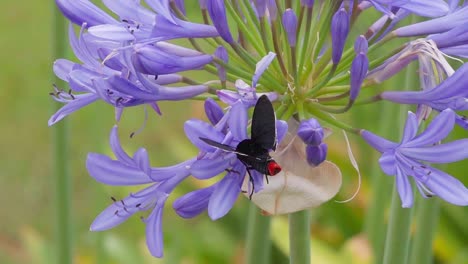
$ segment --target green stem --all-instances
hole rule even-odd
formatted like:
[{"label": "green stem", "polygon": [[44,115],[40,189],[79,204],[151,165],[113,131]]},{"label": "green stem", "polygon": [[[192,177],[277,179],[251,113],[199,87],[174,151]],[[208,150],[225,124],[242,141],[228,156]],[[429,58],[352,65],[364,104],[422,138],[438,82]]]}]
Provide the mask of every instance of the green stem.
[{"label": "green stem", "polygon": [[294,213],[289,215],[289,228],[290,250],[290,264],[309,264],[311,260],[310,245],[311,238],[310,237],[310,211],[306,210]]},{"label": "green stem", "polygon": [[[63,120],[53,126],[53,172],[55,184],[55,210],[56,208],[55,221],[55,241],[57,248],[56,263],[63,264],[67,264],[72,263],[72,240],[71,217],[71,177],[69,169],[68,134],[68,127],[67,120]],[[53,59],[64,57],[67,49],[67,44],[66,21],[56,6],[54,4],[53,17],[53,30],[54,34],[53,41]],[[55,76],[54,81],[59,87],[63,87],[64,82]],[[64,105],[54,101],[53,106],[54,112]]]},{"label": "green stem", "polygon": [[410,228],[412,212],[412,208],[402,208],[400,199],[396,184],[396,182],[393,190],[390,214],[390,218],[387,230],[387,237],[385,242],[385,246],[383,260],[382,264],[394,264],[396,263],[403,264],[407,263],[409,250],[410,234]]},{"label": "green stem", "polygon": [[246,248],[246,264],[266,264],[270,263],[270,255],[271,250],[270,231],[271,217],[266,217],[261,215],[258,209],[255,204],[251,203],[249,207]]},{"label": "green stem", "polygon": [[428,264],[432,263],[433,257],[432,244],[438,221],[439,217],[440,205],[440,200],[436,199],[432,199],[426,200],[422,196],[418,196],[417,201],[416,201],[419,206],[417,210],[416,219],[416,231],[412,243],[411,250],[411,254],[409,263]]}]

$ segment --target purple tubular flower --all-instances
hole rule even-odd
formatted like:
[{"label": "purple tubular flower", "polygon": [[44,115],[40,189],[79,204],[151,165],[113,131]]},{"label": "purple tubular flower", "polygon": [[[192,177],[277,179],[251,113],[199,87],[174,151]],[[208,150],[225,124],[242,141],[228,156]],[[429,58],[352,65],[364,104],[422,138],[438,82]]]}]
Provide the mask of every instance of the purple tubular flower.
[{"label": "purple tubular flower", "polygon": [[211,98],[207,98],[204,105],[206,115],[212,125],[216,125],[222,118],[224,114],[222,108],[217,104],[215,100]]},{"label": "purple tubular flower", "polygon": [[322,143],[324,136],[324,132],[322,127],[316,119],[312,118],[311,119],[305,120],[300,123],[297,131],[297,135],[302,139],[305,144],[310,145],[316,146]]},{"label": "purple tubular flower", "polygon": [[444,15],[450,10],[446,2],[442,0],[429,1],[423,0],[415,0],[409,1],[403,0],[369,0],[374,6],[378,10],[387,15],[393,20],[394,15],[391,9],[394,8],[401,8],[420,16],[431,17],[439,17]]},{"label": "purple tubular flower", "polygon": [[396,184],[402,203],[402,207],[412,207],[414,198],[412,190],[408,177],[412,177],[422,196],[425,197],[436,195],[450,203],[463,206],[468,205],[468,189],[459,181],[450,175],[445,173],[426,164],[426,162],[431,163],[450,163],[468,158],[468,139],[463,139],[441,144],[437,144],[447,136],[453,128],[455,121],[455,114],[452,110],[448,109],[441,112],[427,127],[421,134],[417,135],[418,127],[418,121],[416,115],[409,111],[402,139],[400,143],[394,143],[365,130],[361,130],[361,135],[365,141],[382,154],[379,161],[382,170],[386,175],[396,176]]},{"label": "purple tubular flower", "polygon": [[338,64],[341,58],[346,40],[347,36],[349,32],[349,18],[347,13],[345,9],[341,7],[334,15],[332,19],[331,27],[332,47],[332,60],[334,65]]},{"label": "purple tubular flower", "polygon": [[219,33],[220,36],[228,43],[234,43],[234,40],[230,32],[229,27],[227,22],[226,11],[225,5],[223,0],[207,0],[207,9],[213,23]]},{"label": "purple tubular flower", "polygon": [[193,23],[174,18],[177,23],[173,23],[169,20],[162,16],[157,15],[155,23],[151,33],[151,37],[156,38],[161,38],[161,40],[165,40],[183,38],[201,38],[216,37],[220,35],[215,27],[209,25]]},{"label": "purple tubular flower", "polygon": [[216,185],[212,185],[212,186],[194,191],[190,192],[175,200],[173,204],[174,209],[178,215],[184,218],[192,218],[198,215],[207,209],[210,198],[213,193],[215,189]]},{"label": "purple tubular flower", "polygon": [[[225,63],[227,64],[229,59],[228,54],[226,50],[223,46],[219,46],[215,51],[215,53],[214,55]],[[215,65],[218,71],[218,75],[221,81],[226,81],[226,71],[224,67],[223,66],[216,63]]]},{"label": "purple tubular flower", "polygon": [[382,99],[404,104],[422,104],[427,105],[439,111],[449,108],[456,110],[468,110],[468,93],[466,89],[466,84],[468,81],[468,64],[463,64],[454,74],[432,89],[417,91],[410,91],[402,92],[392,91],[384,92],[380,95]]},{"label": "purple tubular flower", "polygon": [[88,27],[101,24],[113,24],[118,23],[116,20],[93,4],[90,0],[55,0],[56,4],[65,17],[74,23],[80,26],[85,22]]},{"label": "purple tubular flower", "polygon": [[326,143],[322,143],[318,145],[310,145],[306,146],[306,154],[307,162],[312,166],[317,166],[321,164],[322,162],[326,160],[327,153],[328,149],[328,147]]},{"label": "purple tubular flower", "polygon": [[253,76],[252,77],[252,87],[255,88],[257,84],[257,83],[261,76],[265,71],[271,63],[276,56],[276,54],[272,52],[270,52],[265,56],[258,62],[257,62],[255,71]]},{"label": "purple tubular flower", "polygon": [[283,26],[287,34],[288,42],[291,47],[295,47],[296,45],[296,38],[297,31],[296,33],[297,27],[297,18],[293,10],[289,8],[283,13]]},{"label": "purple tubular flower", "polygon": [[468,58],[468,44],[464,45],[462,45],[446,48],[441,49],[441,51],[449,55],[456,56],[464,58]]},{"label": "purple tubular flower", "polygon": [[179,164],[174,166],[163,168],[154,168],[150,166],[148,156],[145,149],[141,149],[136,152],[132,158],[123,151],[118,138],[116,125],[112,130],[110,138],[111,147],[117,159],[113,160],[104,155],[93,153],[89,153],[86,164],[87,168],[91,176],[100,182],[111,185],[128,185],[151,184],[149,186],[118,201],[114,198],[111,199],[115,201],[100,214],[96,218],[91,225],[91,231],[103,231],[114,227],[122,223],[132,215],[138,212],[151,210],[150,216],[143,221],[147,224],[146,231],[147,245],[152,255],[156,257],[162,257],[163,253],[162,224],[162,211],[166,200],[168,196],[179,183],[189,176],[188,166],[193,163],[194,159]]},{"label": "purple tubular flower", "polygon": [[458,26],[462,25],[466,25],[468,22],[468,6],[465,6],[453,12],[441,17],[413,24],[399,28],[393,31],[396,36],[403,37],[424,35],[440,33],[448,31]]},{"label": "purple tubular flower", "polygon": [[427,38],[432,40],[436,43],[438,48],[441,49],[455,46],[464,45],[468,44],[468,29],[464,23],[464,25],[460,25],[450,30],[443,33],[432,35]]},{"label": "purple tubular flower", "polygon": [[357,97],[359,94],[361,87],[362,84],[364,80],[367,75],[367,73],[369,66],[367,55],[363,53],[359,53],[353,60],[351,67],[350,74],[350,101],[354,101]]},{"label": "purple tubular flower", "polygon": [[209,63],[213,60],[213,57],[210,55],[180,56],[166,52],[152,45],[136,45],[134,54],[132,56],[132,61],[136,69],[140,72],[144,74],[156,75],[163,74],[167,74],[190,70],[198,69]]}]

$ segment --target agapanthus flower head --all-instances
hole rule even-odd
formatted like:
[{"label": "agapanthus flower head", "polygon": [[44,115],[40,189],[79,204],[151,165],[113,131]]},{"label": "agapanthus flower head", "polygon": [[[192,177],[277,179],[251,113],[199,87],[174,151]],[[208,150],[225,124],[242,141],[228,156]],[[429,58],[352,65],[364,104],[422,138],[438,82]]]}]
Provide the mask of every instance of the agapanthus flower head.
[{"label": "agapanthus flower head", "polygon": [[[203,101],[208,122],[191,118],[183,124],[186,135],[199,152],[196,157],[172,166],[161,168],[151,167],[146,150],[141,147],[132,157],[122,150],[115,126],[111,133],[111,146],[116,158],[93,153],[88,156],[87,165],[90,174],[98,181],[112,185],[132,185],[147,184],[144,189],[112,204],[97,217],[90,229],[102,230],[114,227],[138,211],[151,211],[146,219],[148,247],[154,256],[162,257],[162,211],[167,198],[178,184],[191,175],[201,181],[220,175],[220,181],[202,189],[192,191],[176,200],[173,207],[181,217],[191,218],[207,210],[210,219],[219,219],[229,212],[239,195],[244,192],[261,208],[271,214],[289,213],[316,206],[332,198],[341,187],[341,173],[337,166],[326,160],[328,146],[324,141],[324,122],[349,133],[359,134],[371,145],[382,153],[381,166],[386,174],[395,175],[403,206],[411,206],[413,202],[409,179],[413,179],[423,195],[437,195],[453,204],[466,205],[466,189],[459,181],[428,164],[450,162],[466,158],[465,139],[436,145],[449,134],[454,122],[468,129],[467,119],[453,112],[467,110],[466,79],[468,67],[464,64],[455,71],[444,56],[444,52],[468,57],[465,25],[468,5],[459,1],[385,0],[353,1],[302,1],[292,5],[288,2],[269,0],[243,2],[215,0],[198,1],[200,9],[186,8],[182,0],[103,1],[106,12],[91,1],[56,0],[58,7],[71,23],[69,32],[70,45],[79,62],[58,58],[54,64],[54,73],[68,84],[69,90],[57,86],[51,96],[65,105],[50,118],[49,125],[53,125],[68,115],[96,101],[103,101],[115,109],[117,122],[127,107],[148,106],[161,115],[158,101],[191,100]],[[266,133],[276,134],[278,141],[277,152],[271,154],[282,169],[267,185],[263,174],[246,166],[235,150],[240,143],[251,138],[253,126],[248,114],[260,98],[268,98],[275,112],[267,115],[276,120]],[[409,113],[402,142],[395,143],[343,122],[339,116],[362,104],[370,104],[380,100],[418,105],[417,115]],[[419,63],[420,86],[410,87],[416,91],[386,91],[367,89],[372,85],[381,83],[405,69],[411,63]],[[355,40],[348,37],[359,17],[373,6],[383,15]],[[393,37],[421,36],[395,50],[385,46]],[[399,27],[399,21],[412,14],[428,17],[426,21]],[[439,113],[425,131],[417,135],[417,126],[429,117],[432,109]],[[202,22],[191,22],[192,12],[200,12]],[[81,27],[78,36],[74,27]],[[205,138],[217,143],[212,145]]]}]

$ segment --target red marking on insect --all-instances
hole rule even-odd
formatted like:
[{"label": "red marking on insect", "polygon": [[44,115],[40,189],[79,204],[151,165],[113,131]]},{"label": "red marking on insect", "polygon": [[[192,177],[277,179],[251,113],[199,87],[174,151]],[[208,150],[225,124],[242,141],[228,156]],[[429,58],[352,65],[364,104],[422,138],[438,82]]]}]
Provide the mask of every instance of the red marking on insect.
[{"label": "red marking on insect", "polygon": [[280,165],[274,161],[270,161],[267,166],[268,175],[271,176],[273,176],[277,174],[282,170]]}]

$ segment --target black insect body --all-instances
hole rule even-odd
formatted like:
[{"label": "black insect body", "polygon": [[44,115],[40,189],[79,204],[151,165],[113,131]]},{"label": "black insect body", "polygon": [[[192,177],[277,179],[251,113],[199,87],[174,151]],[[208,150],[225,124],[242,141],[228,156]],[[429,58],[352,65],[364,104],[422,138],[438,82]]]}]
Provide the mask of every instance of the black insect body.
[{"label": "black insect body", "polygon": [[[240,142],[234,150],[231,146],[222,144],[206,138],[199,138],[210,145],[228,152],[232,152],[237,154],[237,158],[246,166],[250,181],[253,186],[253,179],[249,170],[255,170],[267,176],[273,176],[277,174],[281,171],[280,165],[273,160],[269,153],[270,150],[276,150],[276,120],[273,106],[266,95],[262,95],[258,100],[255,106],[252,119],[251,135],[251,139],[246,139]],[[250,199],[254,191],[254,185],[250,197]]]}]

